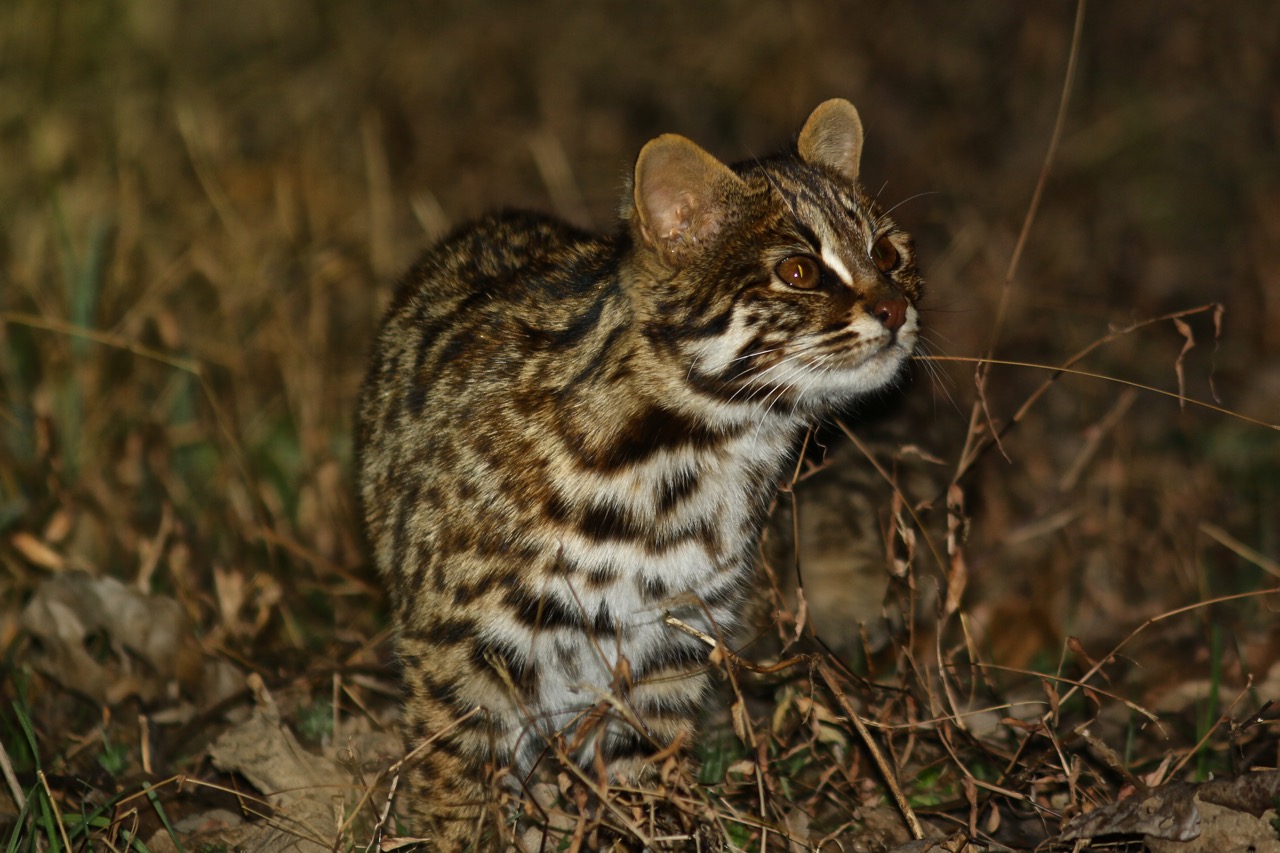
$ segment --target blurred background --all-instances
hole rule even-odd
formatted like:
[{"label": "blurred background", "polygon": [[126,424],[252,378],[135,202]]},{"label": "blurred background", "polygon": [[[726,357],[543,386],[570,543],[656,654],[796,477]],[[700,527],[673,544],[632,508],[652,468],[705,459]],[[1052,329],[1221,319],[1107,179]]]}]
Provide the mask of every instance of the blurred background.
[{"label": "blurred background", "polygon": [[[204,653],[283,673],[321,660],[370,660],[386,616],[361,550],[350,487],[352,411],[371,337],[398,273],[445,230],[497,205],[553,211],[584,227],[609,228],[636,151],[659,132],[681,132],[729,162],[783,146],[819,101],[841,95],[857,104],[867,131],[863,179],[918,241],[931,355],[979,357],[990,344],[1005,278],[1057,117],[1078,6],[1064,0],[1044,2],[575,2],[260,0],[8,0],[0,5],[0,564],[0,644],[17,663],[27,651],[17,614],[41,581],[75,568],[176,598],[197,628]],[[1098,348],[1078,368],[1177,392],[1178,355],[1191,334],[1198,344],[1183,359],[1186,395],[1273,424],[1280,416],[1280,4],[1155,1],[1088,4],[1060,145],[1012,285],[996,357],[1055,366],[1111,331],[1144,318],[1217,303],[1225,307],[1218,337],[1211,310],[1149,326]],[[1264,426],[1095,378],[1062,377],[965,479],[968,586],[961,602],[992,657],[1009,666],[1057,660],[1068,634],[1110,642],[1166,609],[1271,585],[1280,547],[1280,435]],[[1162,659],[1187,673],[1207,663],[1208,636],[1229,636],[1226,668],[1238,678],[1266,674],[1280,650],[1261,598],[1176,619],[1141,677],[1159,684]],[[897,435],[936,454],[935,481],[949,482],[976,398],[973,364],[935,362],[937,377],[918,364]],[[985,387],[990,418],[1003,424],[1050,375],[1041,369],[995,366]]]}]

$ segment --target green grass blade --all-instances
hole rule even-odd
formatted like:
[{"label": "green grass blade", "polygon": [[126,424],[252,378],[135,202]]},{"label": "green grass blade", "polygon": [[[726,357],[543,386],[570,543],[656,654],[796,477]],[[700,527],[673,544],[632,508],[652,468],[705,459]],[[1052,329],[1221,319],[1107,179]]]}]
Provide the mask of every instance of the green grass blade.
[{"label": "green grass blade", "polygon": [[[186,853],[185,848],[182,844],[155,791],[149,783],[143,782],[142,786],[152,806],[156,812],[179,853]],[[144,845],[141,850],[146,850]]]}]

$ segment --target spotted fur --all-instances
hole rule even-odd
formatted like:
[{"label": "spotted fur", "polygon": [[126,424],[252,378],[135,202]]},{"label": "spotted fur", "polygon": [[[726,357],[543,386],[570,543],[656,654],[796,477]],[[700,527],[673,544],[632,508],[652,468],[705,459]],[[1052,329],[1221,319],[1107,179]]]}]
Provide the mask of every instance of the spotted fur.
[{"label": "spotted fur", "polygon": [[518,785],[557,735],[585,766],[604,766],[615,781],[643,782],[653,756],[678,740],[688,745],[708,685],[706,645],[663,621],[668,614],[712,636],[731,637],[749,590],[761,528],[787,460],[807,424],[896,378],[916,341],[921,290],[911,242],[857,184],[863,130],[852,105],[830,100],[814,110],[790,153],[727,167],[683,137],[661,136],[642,149],[618,229],[608,236],[587,233],[545,216],[503,212],[462,228],[426,254],[403,280],[385,317],[360,402],[358,428],[359,483],[368,538],[393,606],[405,691],[403,725],[408,748],[423,747],[408,776],[409,810],[417,828],[450,850],[472,837],[487,795],[486,769],[506,769]]}]

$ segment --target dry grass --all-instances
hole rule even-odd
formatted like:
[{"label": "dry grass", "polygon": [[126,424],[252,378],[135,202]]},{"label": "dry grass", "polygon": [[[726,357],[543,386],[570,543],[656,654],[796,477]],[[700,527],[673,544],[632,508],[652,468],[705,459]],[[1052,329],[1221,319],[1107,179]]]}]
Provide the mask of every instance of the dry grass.
[{"label": "dry grass", "polygon": [[[301,0],[207,4],[12,0],[0,9],[0,413],[0,830],[6,850],[181,848],[213,824],[217,807],[344,849],[362,848],[391,831],[394,695],[381,598],[364,564],[349,488],[351,414],[367,346],[394,274],[448,225],[502,203],[550,208],[583,224],[608,224],[628,159],[657,132],[682,131],[726,158],[769,151],[825,96],[850,96],[870,131],[865,169],[918,240],[927,277],[930,354],[899,410],[886,422],[863,413],[823,466],[814,455],[798,469],[800,499],[845,470],[884,471],[862,514],[874,535],[849,543],[848,578],[807,572],[801,608],[789,561],[773,561],[778,618],[738,665],[726,656],[723,707],[710,716],[699,778],[672,772],[666,798],[622,793],[561,822],[569,842],[589,848],[608,836],[685,838],[709,823],[744,849],[885,850],[908,840],[907,811],[931,833],[964,833],[986,846],[1051,849],[1064,821],[1154,784],[1277,765],[1277,741],[1266,704],[1280,693],[1274,588],[1280,580],[1280,393],[1280,122],[1275,111],[1280,7],[1257,1],[1217,11],[1188,2],[1090,5],[1085,15],[1069,108],[1058,113],[1076,7],[1062,4],[643,4],[366,4]],[[327,763],[320,818],[289,795],[297,766],[262,775],[226,739],[270,718]],[[847,717],[859,710],[903,791],[900,808]],[[822,610],[852,585],[887,597],[856,596],[861,629]],[[1051,138],[1059,140],[1029,227],[1023,228]],[[599,792],[582,778],[563,787],[590,807]],[[1146,388],[1222,405],[1183,405]],[[816,623],[831,653],[800,628]],[[982,368],[946,357],[999,358]]]}]

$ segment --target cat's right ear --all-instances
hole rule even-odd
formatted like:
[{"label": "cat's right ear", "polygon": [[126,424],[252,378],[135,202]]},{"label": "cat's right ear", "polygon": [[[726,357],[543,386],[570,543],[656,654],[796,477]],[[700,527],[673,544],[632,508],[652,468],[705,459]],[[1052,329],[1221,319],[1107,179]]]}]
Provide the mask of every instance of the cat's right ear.
[{"label": "cat's right ear", "polygon": [[809,117],[800,133],[797,145],[800,156],[807,164],[828,166],[852,181],[858,180],[864,136],[862,125],[856,108],[845,99],[831,99],[819,105]]},{"label": "cat's right ear", "polygon": [[677,264],[699,246],[713,239],[724,223],[726,190],[742,181],[729,168],[687,138],[674,134],[666,134],[649,141],[641,151],[636,163],[634,178],[634,204],[644,242],[659,253],[665,262]]}]

